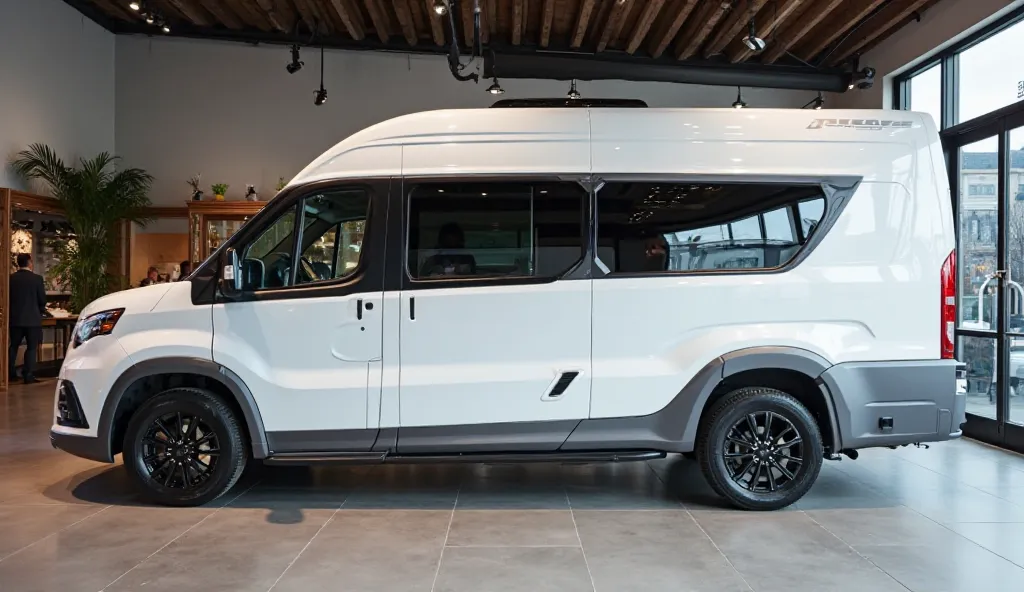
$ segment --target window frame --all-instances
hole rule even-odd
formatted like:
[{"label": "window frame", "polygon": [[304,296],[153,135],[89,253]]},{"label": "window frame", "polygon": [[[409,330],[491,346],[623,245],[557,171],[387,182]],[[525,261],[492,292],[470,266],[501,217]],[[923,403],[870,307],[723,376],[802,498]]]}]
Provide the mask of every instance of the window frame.
[{"label": "window frame", "polygon": [[[600,176],[600,187],[610,183],[665,183],[734,184],[800,186],[818,187],[824,200],[822,216],[812,236],[805,239],[800,223],[796,224],[797,237],[804,241],[799,250],[782,266],[746,269],[721,269],[677,270],[625,272],[614,271],[597,257],[599,217],[599,189],[592,196],[593,217],[591,222],[595,253],[594,277],[604,279],[677,277],[682,276],[759,275],[785,273],[802,263],[828,233],[861,183],[862,177],[848,176],[832,177],[777,176],[761,175],[697,175],[605,174]],[[797,222],[799,222],[798,205],[806,199],[789,205],[797,212]]]},{"label": "window frame", "polygon": [[[538,285],[563,280],[589,279],[590,264],[593,259],[593,247],[591,237],[591,229],[594,198],[589,174],[578,174],[555,175],[543,174],[425,176],[404,176],[401,194],[401,256],[395,258],[401,267],[401,290],[408,290],[482,287],[493,286]],[[581,192],[581,255],[568,269],[557,275],[540,276],[450,277],[413,278],[409,268],[409,254],[410,242],[412,194],[419,186],[453,184],[457,183],[485,184],[490,183],[523,183],[546,184],[566,183],[578,185]]]},{"label": "window frame", "polygon": [[[911,96],[911,79],[938,64],[941,68],[941,106],[941,121],[936,122],[940,132],[955,127],[989,117],[991,113],[981,115],[970,120],[958,121],[959,109],[959,57],[961,53],[981,43],[1024,20],[1024,5],[1009,12],[997,20],[944,49],[928,56],[893,78],[892,108],[898,110],[910,110]],[[1024,100],[1020,99],[994,112],[1015,107],[1024,108]]]},{"label": "window frame", "polygon": [[[325,190],[308,193],[296,201],[296,239],[294,249],[294,253],[296,260],[303,256],[298,252],[306,230],[301,226],[304,218],[304,210],[301,206],[308,198],[318,194],[324,194],[336,191],[350,191],[357,188],[362,190],[366,193],[367,211],[364,220],[364,234],[367,234],[370,223],[370,212],[373,208],[374,198],[369,187],[354,185],[344,185]],[[298,265],[292,265],[291,287],[316,286],[332,283],[342,283],[349,278],[359,273],[364,265],[364,260],[361,247],[359,260],[357,266],[343,276],[337,277],[340,250],[336,242],[332,259],[332,272],[336,277],[308,282],[301,284],[297,283]],[[341,226],[348,221],[343,221],[330,226],[326,232],[332,229],[336,229],[336,241],[340,236]]]}]

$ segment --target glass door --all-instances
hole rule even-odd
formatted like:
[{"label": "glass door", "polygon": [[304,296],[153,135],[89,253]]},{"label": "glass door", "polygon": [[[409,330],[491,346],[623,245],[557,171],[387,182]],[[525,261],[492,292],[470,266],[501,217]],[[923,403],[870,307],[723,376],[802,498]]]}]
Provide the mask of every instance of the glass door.
[{"label": "glass door", "polygon": [[942,133],[949,166],[950,182],[956,220],[958,264],[957,291],[958,319],[957,330],[957,359],[966,364],[968,388],[966,435],[1008,448],[1024,450],[1024,113],[1007,113],[970,128],[955,127]]}]

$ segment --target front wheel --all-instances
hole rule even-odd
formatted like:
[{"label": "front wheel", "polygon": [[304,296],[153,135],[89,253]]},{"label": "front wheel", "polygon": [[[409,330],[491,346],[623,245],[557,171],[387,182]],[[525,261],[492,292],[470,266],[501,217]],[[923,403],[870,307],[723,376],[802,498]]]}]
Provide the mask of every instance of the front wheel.
[{"label": "front wheel", "polygon": [[134,414],[128,426],[123,445],[123,455],[125,468],[147,498],[157,503],[175,506],[198,506],[212,501],[227,491],[237,482],[245,467],[247,456],[239,424],[232,409],[211,391],[184,387],[167,390],[146,401]]},{"label": "front wheel", "polygon": [[823,447],[820,432],[815,419],[799,401],[787,393],[770,388],[748,387],[729,393],[713,406],[700,428],[696,452],[702,471],[714,490],[739,508],[750,510],[773,510],[785,507],[799,500],[815,482],[823,462]]}]

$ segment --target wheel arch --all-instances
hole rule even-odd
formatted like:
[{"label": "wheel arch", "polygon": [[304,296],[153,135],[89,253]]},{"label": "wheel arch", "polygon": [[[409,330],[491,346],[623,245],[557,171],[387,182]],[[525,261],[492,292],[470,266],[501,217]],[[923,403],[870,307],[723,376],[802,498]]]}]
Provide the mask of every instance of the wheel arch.
[{"label": "wheel arch", "polygon": [[123,434],[131,411],[157,392],[148,393],[135,399],[128,390],[148,379],[179,377],[174,385],[198,386],[188,383],[190,379],[200,379],[204,386],[211,386],[223,396],[229,404],[241,413],[254,458],[261,459],[266,457],[269,451],[264,425],[253,395],[241,378],[229,369],[209,360],[186,357],[167,357],[148,360],[133,365],[124,371],[114,382],[103,405],[99,422],[97,437],[105,442],[106,460],[112,462],[120,447],[119,439]]},{"label": "wheel arch", "polygon": [[721,368],[721,374],[700,390],[686,424],[683,437],[683,442],[694,443],[701,422],[715,401],[738,388],[749,386],[762,386],[774,388],[787,392],[798,399],[817,419],[826,447],[835,453],[843,447],[832,394],[820,379],[821,375],[833,365],[828,360],[812,351],[795,347],[779,346],[775,347],[755,347],[738,350],[720,356],[717,360]]}]

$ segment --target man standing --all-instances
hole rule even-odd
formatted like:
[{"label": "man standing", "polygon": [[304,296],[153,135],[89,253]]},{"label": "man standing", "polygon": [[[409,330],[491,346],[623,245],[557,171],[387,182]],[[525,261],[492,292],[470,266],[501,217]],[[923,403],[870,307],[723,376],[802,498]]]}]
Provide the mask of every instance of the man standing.
[{"label": "man standing", "polygon": [[16,258],[19,270],[9,277],[9,308],[10,322],[9,369],[13,376],[18,349],[24,339],[28,344],[24,357],[22,376],[26,384],[38,382],[34,375],[37,349],[42,337],[42,319],[46,311],[46,297],[43,277],[32,272],[32,257],[28,254],[18,254]]}]

